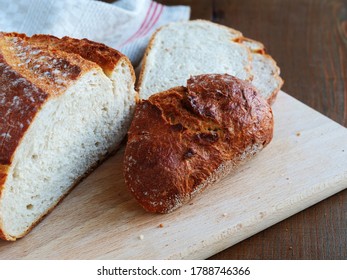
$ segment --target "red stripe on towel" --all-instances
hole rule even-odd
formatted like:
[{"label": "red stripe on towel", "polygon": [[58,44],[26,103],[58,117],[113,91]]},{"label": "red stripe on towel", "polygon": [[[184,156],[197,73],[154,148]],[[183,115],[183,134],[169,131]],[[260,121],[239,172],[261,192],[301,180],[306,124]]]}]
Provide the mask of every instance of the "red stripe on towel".
[{"label": "red stripe on towel", "polygon": [[158,4],[152,1],[148,9],[145,17],[139,29],[130,37],[123,43],[122,43],[120,47],[121,47],[137,38],[139,35],[148,24],[148,21],[153,17],[150,15],[153,9],[153,5],[156,8],[157,5]]},{"label": "red stripe on towel", "polygon": [[[152,18],[154,18],[154,20],[150,21],[150,24],[148,24],[147,28],[139,35],[142,36],[142,37],[148,34],[148,32],[152,30],[153,26],[156,24],[160,17],[163,11],[164,7],[163,5],[159,4],[158,4],[153,15],[152,14]],[[159,6],[159,9],[157,14],[155,15],[156,10],[157,12],[157,7]]]}]

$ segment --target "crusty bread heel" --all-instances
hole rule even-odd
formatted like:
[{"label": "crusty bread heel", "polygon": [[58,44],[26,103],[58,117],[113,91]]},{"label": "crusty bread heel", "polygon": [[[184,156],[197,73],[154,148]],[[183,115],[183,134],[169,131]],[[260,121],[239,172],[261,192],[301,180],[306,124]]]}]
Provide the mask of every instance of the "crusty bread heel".
[{"label": "crusty bread heel", "polygon": [[125,152],[124,161],[124,174],[126,183],[130,191],[143,208],[150,212],[169,213],[186,203],[205,188],[235,169],[242,163],[253,157],[271,141],[273,133],[273,117],[271,107],[267,102],[250,83],[226,74],[211,74],[191,77],[187,82],[187,87],[178,87],[153,95],[147,100],[141,101],[136,108],[134,118],[128,133],[128,141]]}]

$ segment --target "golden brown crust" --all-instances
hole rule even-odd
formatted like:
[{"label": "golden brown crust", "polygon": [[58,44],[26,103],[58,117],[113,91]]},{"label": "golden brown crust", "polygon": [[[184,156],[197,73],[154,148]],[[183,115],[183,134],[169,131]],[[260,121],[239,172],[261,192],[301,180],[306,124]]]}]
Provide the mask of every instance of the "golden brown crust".
[{"label": "golden brown crust", "polygon": [[128,140],[124,160],[124,173],[127,186],[138,201],[147,211],[165,213],[169,212],[186,202],[210,183],[218,179],[220,173],[224,173],[233,166],[237,165],[246,158],[260,150],[271,141],[273,130],[273,121],[271,108],[251,84],[240,80],[232,76],[226,75],[202,75],[193,77],[188,80],[187,87],[177,87],[152,96],[147,100],[142,101],[136,108],[134,119],[128,134]]},{"label": "golden brown crust", "polygon": [[52,51],[60,51],[68,53],[69,55],[73,54],[81,56],[85,60],[95,63],[101,67],[107,76],[111,75],[115,67],[120,63],[125,63],[129,67],[134,83],[136,78],[134,70],[130,61],[127,57],[118,51],[104,44],[88,40],[89,39],[77,39],[65,36],[62,39],[51,35],[41,34],[36,34],[31,37],[27,37],[26,35],[12,32],[13,33],[6,33],[6,37],[22,38],[27,41],[33,46],[39,49],[48,49]]},{"label": "golden brown crust", "polygon": [[58,50],[41,48],[30,42],[30,38],[22,34],[15,36],[15,33],[0,33],[0,50],[6,65],[21,75],[26,79],[52,96],[60,94],[63,92],[82,75],[92,69],[98,66],[94,63],[84,59],[80,56],[73,53],[68,53]]},{"label": "golden brown crust", "polygon": [[[72,54],[76,54],[87,60],[95,63],[101,67],[107,76],[111,76],[115,67],[120,63],[126,64],[130,70],[134,84],[136,79],[135,73],[131,63],[129,59],[124,55],[118,51],[101,43],[94,42],[87,39],[79,39],[71,38],[66,36],[61,39],[51,35],[40,34],[36,34],[29,38],[29,42],[41,48],[46,48],[52,50],[58,50]],[[136,101],[138,101],[138,93],[136,96]]]},{"label": "golden brown crust", "polygon": [[30,37],[29,41],[34,44],[42,48],[54,49],[63,51],[69,53],[74,53],[79,55],[84,58],[97,64],[102,68],[107,75],[110,75],[121,58],[125,58],[125,56],[118,51],[107,46],[101,43],[94,42],[87,39],[79,39],[71,38],[66,36],[60,39],[54,36],[41,34],[37,34]]}]

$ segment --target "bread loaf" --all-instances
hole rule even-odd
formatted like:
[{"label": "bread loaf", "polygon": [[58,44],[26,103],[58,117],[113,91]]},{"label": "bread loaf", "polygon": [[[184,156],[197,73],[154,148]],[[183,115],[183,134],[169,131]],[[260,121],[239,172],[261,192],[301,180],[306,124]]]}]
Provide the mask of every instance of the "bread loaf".
[{"label": "bread loaf", "polygon": [[130,123],[137,98],[134,88],[135,77],[133,69],[128,59],[118,52],[104,45],[85,40],[67,38],[59,39],[51,36],[41,35],[29,38],[22,34],[10,33],[0,33],[0,238],[8,240],[15,240],[23,236],[66,195],[76,183],[109,154],[115,151],[124,137]]},{"label": "bread loaf", "polygon": [[169,213],[188,201],[206,187],[236,168],[241,163],[252,157],[261,150],[271,141],[273,133],[273,118],[270,106],[250,83],[227,74],[214,74],[194,76],[189,79],[186,87],[176,87],[164,92],[153,95],[147,100],[142,100],[138,105],[135,111],[134,118],[128,133],[128,141],[125,152],[124,163],[124,175],[127,186],[138,202],[149,212]]},{"label": "bread loaf", "polygon": [[207,74],[211,73],[222,74],[227,73],[241,79],[251,81],[253,85],[257,88],[262,96],[271,104],[274,100],[283,83],[279,75],[280,71],[275,62],[269,55],[265,54],[265,49],[262,43],[243,37],[242,33],[236,30],[204,20],[194,20],[192,21],[172,23],[159,29],[152,37],[145,53],[137,86],[139,92],[140,98],[146,99],[152,94],[163,91],[176,86],[184,86],[187,79],[192,75]]}]

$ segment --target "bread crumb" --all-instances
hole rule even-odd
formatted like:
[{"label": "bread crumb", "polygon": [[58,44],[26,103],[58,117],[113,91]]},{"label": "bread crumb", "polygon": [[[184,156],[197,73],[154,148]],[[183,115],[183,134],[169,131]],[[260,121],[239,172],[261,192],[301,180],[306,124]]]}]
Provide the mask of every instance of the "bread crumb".
[{"label": "bread crumb", "polygon": [[297,136],[299,137],[301,134],[300,132],[297,132],[296,135]]},{"label": "bread crumb", "polygon": [[161,228],[165,227],[164,226],[161,222],[158,227]]},{"label": "bread crumb", "polygon": [[142,240],[144,239],[144,235],[140,234],[142,235],[139,235],[139,239]]},{"label": "bread crumb", "polygon": [[223,213],[223,217],[227,217],[229,215],[227,213]]}]

